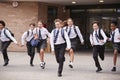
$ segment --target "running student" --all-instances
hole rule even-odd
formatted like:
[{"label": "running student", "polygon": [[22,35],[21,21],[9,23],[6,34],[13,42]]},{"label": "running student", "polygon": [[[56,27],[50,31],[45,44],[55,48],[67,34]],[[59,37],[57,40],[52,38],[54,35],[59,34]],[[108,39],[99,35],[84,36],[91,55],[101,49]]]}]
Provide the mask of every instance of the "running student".
[{"label": "running student", "polygon": [[99,23],[96,21],[92,23],[93,29],[93,31],[90,35],[90,42],[93,48],[93,57],[95,64],[97,68],[96,72],[99,72],[103,69],[102,68],[99,62],[98,55],[102,61],[103,59],[104,61],[104,52],[105,48],[104,44],[105,44],[107,40],[107,36],[106,36],[104,31],[99,27]]},{"label": "running student", "polygon": [[32,41],[34,34],[33,36],[33,31],[35,27],[35,23],[31,23],[29,26],[29,30],[23,33],[21,40],[21,44],[22,42],[21,46],[23,47],[25,43],[26,40],[27,52],[30,57],[30,66],[34,66],[33,61],[35,53],[35,47],[31,45],[31,39]]},{"label": "running student", "polygon": [[79,38],[79,41],[80,39],[82,46],[84,44],[84,40],[80,30],[79,30],[78,26],[74,25],[74,23],[72,19],[73,18],[68,18],[67,21],[67,26],[64,27],[64,29],[67,33],[71,42],[71,49],[69,51],[70,60],[69,67],[72,68],[73,68],[74,55],[74,51],[76,48],[77,43],[78,45],[77,41],[77,38]]},{"label": "running student", "polygon": [[118,22],[117,24],[117,21],[112,21],[110,25],[111,31],[110,35],[111,35],[110,39],[113,45],[114,50],[113,63],[113,67],[111,71],[116,71],[116,66],[117,60],[117,56],[120,51],[120,30],[117,26]]},{"label": "running student", "polygon": [[15,38],[14,37],[13,33],[7,28],[5,27],[6,25],[4,21],[0,20],[0,39],[2,43],[1,46],[1,48],[4,60],[4,65],[2,66],[7,66],[9,63],[9,58],[7,52],[8,47],[10,46],[11,42],[13,42],[18,45],[18,44]]},{"label": "running student", "polygon": [[61,77],[62,75],[63,67],[65,59],[65,55],[64,57],[65,53],[65,51],[70,49],[71,48],[71,44],[68,36],[66,32],[62,27],[63,24],[62,21],[63,20],[57,19],[54,21],[55,25],[56,28],[52,30],[50,39],[51,47],[52,52],[55,53],[56,60],[59,65],[58,70],[58,76]]},{"label": "running student", "polygon": [[39,42],[37,46],[35,47],[37,47],[37,51],[39,54],[41,62],[40,63],[41,68],[44,69],[45,68],[45,64],[46,64],[44,60],[44,51],[47,45],[47,38],[51,37],[50,36],[50,34],[47,29],[43,27],[43,24],[41,20],[39,20],[37,26],[38,24],[38,27],[34,29],[33,34],[34,34],[34,38],[39,40]]}]

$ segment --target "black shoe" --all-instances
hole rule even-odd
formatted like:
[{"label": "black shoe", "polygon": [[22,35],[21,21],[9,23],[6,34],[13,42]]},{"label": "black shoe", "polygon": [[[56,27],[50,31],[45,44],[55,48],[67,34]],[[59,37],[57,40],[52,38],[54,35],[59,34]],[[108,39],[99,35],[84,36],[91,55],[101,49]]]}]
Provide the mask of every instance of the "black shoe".
[{"label": "black shoe", "polygon": [[72,68],[73,68],[73,65],[69,64],[69,67]]},{"label": "black shoe", "polygon": [[7,66],[8,64],[8,62],[6,62],[6,64],[5,62],[3,66]]},{"label": "black shoe", "polygon": [[116,71],[116,67],[113,67],[111,71],[115,71],[114,72]]},{"label": "black shoe", "polygon": [[29,65],[32,67],[35,65],[31,64]]},{"label": "black shoe", "polygon": [[95,71],[98,72],[102,71],[102,68],[99,68]]},{"label": "black shoe", "polygon": [[9,63],[9,59],[7,60],[5,60],[5,62],[3,66],[7,66]]},{"label": "black shoe", "polygon": [[60,73],[58,73],[58,77],[62,77],[62,74]]}]

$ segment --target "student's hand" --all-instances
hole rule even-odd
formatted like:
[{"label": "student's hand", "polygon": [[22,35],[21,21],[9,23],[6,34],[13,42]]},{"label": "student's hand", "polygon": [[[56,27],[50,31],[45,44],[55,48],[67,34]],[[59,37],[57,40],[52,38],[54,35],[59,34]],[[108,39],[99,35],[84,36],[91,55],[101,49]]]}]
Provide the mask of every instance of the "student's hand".
[{"label": "student's hand", "polygon": [[118,39],[120,40],[120,36]]},{"label": "student's hand", "polygon": [[91,44],[92,47],[95,45]]},{"label": "student's hand", "polygon": [[100,40],[101,43],[104,43],[104,40]]},{"label": "student's hand", "polygon": [[66,47],[66,51],[69,51],[71,49],[67,48]]},{"label": "student's hand", "polygon": [[51,52],[54,56],[55,52],[54,51]]},{"label": "student's hand", "polygon": [[84,42],[81,42],[81,45],[84,45]]}]

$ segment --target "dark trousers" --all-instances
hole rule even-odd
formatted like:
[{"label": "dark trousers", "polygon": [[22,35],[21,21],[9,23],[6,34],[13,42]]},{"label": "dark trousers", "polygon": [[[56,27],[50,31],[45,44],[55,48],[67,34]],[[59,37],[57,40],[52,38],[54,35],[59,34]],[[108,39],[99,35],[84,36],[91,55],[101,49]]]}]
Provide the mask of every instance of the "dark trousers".
[{"label": "dark trousers", "polygon": [[2,42],[1,49],[3,55],[4,61],[5,63],[9,61],[8,54],[7,53],[7,49],[9,46],[11,42],[9,41],[4,41],[6,42]]},{"label": "dark trousers", "polygon": [[95,62],[96,67],[100,68],[101,67],[99,62],[98,57],[99,56],[101,60],[104,60],[104,56],[105,46],[103,45],[96,45],[94,46],[93,47],[93,58]]},{"label": "dark trousers", "polygon": [[27,42],[26,47],[27,45],[27,51],[29,56],[31,57],[30,62],[32,65],[33,61],[35,54],[35,47],[34,47],[29,43],[31,42]]},{"label": "dark trousers", "polygon": [[55,45],[55,54],[56,60],[59,65],[58,69],[58,73],[62,73],[64,61],[65,61],[65,54],[66,44],[62,44],[58,45]]}]

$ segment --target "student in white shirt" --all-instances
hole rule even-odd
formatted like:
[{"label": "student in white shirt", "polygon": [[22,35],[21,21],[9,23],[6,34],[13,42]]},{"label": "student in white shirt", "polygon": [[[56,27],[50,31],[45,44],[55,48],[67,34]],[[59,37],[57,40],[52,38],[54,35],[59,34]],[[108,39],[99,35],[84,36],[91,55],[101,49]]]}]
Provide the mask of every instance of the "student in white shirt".
[{"label": "student in white shirt", "polygon": [[7,66],[9,64],[9,60],[7,52],[7,48],[8,48],[12,41],[16,44],[18,45],[16,40],[12,35],[11,31],[9,30],[5,27],[6,25],[4,21],[0,20],[0,39],[2,43],[1,48],[4,60],[4,65],[2,66]]},{"label": "student in white shirt", "polygon": [[103,59],[104,61],[104,52],[105,48],[104,44],[106,43],[107,39],[107,37],[104,32],[99,26],[99,24],[96,20],[95,23],[94,21],[92,25],[93,27],[93,33],[90,34],[90,42],[93,47],[93,58],[95,62],[95,64],[97,68],[96,72],[100,72],[102,70],[101,66],[99,62],[98,55],[102,61]]},{"label": "student in white shirt", "polygon": [[58,19],[57,19],[54,21],[55,25],[56,28],[53,30],[52,30],[50,39],[51,49],[52,52],[55,53],[56,60],[59,65],[58,70],[58,77],[61,77],[62,75],[63,66],[65,59],[65,55],[64,57],[65,53],[65,50],[69,50],[71,48],[71,44],[68,36],[66,32],[62,27],[62,20]]},{"label": "student in white shirt", "polygon": [[50,34],[47,29],[43,27],[43,24],[41,20],[39,20],[38,23],[38,27],[34,29],[33,34],[34,32],[34,38],[39,40],[39,42],[37,46],[37,50],[40,56],[40,61],[41,59],[40,65],[43,70],[45,67],[44,55],[44,51],[47,45],[47,38],[51,37],[50,36]]},{"label": "student in white shirt", "polygon": [[23,47],[25,43],[26,40],[27,52],[30,57],[30,66],[34,66],[33,61],[35,53],[35,46],[34,48],[31,44],[31,40],[33,39],[33,31],[35,27],[35,23],[31,23],[29,26],[29,30],[23,33],[21,40],[21,44],[22,42],[21,46]]},{"label": "student in white shirt", "polygon": [[77,43],[78,45],[77,40],[77,36],[81,42],[82,46],[84,44],[84,40],[80,30],[79,30],[78,26],[75,26],[73,22],[72,18],[68,18],[67,21],[67,26],[64,27],[65,31],[66,30],[71,42],[71,48],[69,52],[70,57],[70,61],[69,66],[71,68],[73,68],[74,55],[74,51],[76,48]]},{"label": "student in white shirt", "polygon": [[110,32],[111,36],[110,39],[113,45],[114,50],[113,63],[114,65],[111,71],[116,71],[116,65],[117,59],[117,55],[120,50],[120,29],[118,28],[117,27],[117,21],[112,21],[110,25],[111,30],[111,34]]}]

